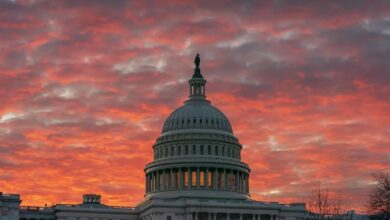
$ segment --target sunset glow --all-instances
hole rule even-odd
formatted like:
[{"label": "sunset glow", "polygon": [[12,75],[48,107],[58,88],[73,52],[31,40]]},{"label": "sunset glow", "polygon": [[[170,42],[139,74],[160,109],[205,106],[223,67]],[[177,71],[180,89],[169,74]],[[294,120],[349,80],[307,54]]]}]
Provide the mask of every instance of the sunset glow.
[{"label": "sunset glow", "polygon": [[207,81],[207,98],[229,118],[235,134],[243,145],[242,158],[251,168],[250,189],[252,198],[264,201],[305,202],[316,180],[333,192],[343,192],[346,208],[364,212],[367,201],[367,193],[373,183],[372,173],[390,169],[390,4],[386,1],[318,1],[308,1],[304,4],[299,1],[224,1],[219,3],[207,1],[83,1],[7,0],[0,3],[0,192],[21,194],[22,204],[40,206],[61,203],[79,203],[84,193],[101,193],[103,204],[133,206],[142,200],[145,191],[144,166],[153,159],[152,146],[161,131],[164,119],[188,97],[188,82],[193,72],[193,59],[197,52],[202,56],[202,73]]}]

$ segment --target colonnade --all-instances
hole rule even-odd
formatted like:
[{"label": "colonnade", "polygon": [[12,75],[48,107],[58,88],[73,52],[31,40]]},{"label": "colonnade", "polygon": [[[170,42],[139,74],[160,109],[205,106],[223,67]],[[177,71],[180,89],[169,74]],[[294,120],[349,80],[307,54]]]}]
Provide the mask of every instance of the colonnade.
[{"label": "colonnade", "polygon": [[172,168],[159,170],[147,173],[146,178],[146,193],[170,190],[187,189],[202,189],[225,190],[245,193],[249,193],[249,176],[247,173],[233,169],[201,167],[188,167],[186,168]]},{"label": "colonnade", "polygon": [[191,214],[192,220],[279,220],[278,216],[277,215],[265,214],[256,214],[236,213],[224,213],[204,212],[192,212]]},{"label": "colonnade", "polygon": [[[216,212],[191,212],[186,214],[184,219],[189,220],[281,220],[285,218],[281,218],[277,215],[273,214],[260,214],[240,213],[236,213]],[[151,220],[155,219],[152,213],[151,215],[147,215],[141,218],[141,220]],[[168,215],[167,218],[162,218],[164,219],[171,220],[175,220],[176,218],[172,216]],[[159,219],[161,218],[156,218]]]}]

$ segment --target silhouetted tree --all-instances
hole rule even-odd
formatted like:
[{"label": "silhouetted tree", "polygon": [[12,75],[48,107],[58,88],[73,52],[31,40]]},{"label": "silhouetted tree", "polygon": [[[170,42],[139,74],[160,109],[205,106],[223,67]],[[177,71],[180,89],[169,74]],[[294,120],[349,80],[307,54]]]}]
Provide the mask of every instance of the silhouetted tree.
[{"label": "silhouetted tree", "polygon": [[373,219],[381,219],[386,220],[390,219],[390,173],[386,172],[380,172],[373,175],[373,176],[377,182],[376,186],[371,191],[369,195],[369,213],[373,214]]},{"label": "silhouetted tree", "polygon": [[342,214],[345,212],[343,202],[343,197],[341,192],[331,194],[327,188],[322,188],[320,182],[317,180],[316,184],[312,190],[307,202],[307,208],[311,215],[311,219],[317,219],[321,220],[326,219],[334,219],[334,220],[342,218]]}]

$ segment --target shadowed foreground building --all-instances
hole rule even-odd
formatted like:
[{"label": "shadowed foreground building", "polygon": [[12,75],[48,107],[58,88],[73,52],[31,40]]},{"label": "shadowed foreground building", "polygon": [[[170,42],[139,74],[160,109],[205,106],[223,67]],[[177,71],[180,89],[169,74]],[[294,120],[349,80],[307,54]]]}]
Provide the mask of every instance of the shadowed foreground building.
[{"label": "shadowed foreground building", "polygon": [[[100,201],[100,196],[92,194],[84,195],[83,203],[72,205],[59,204],[51,207],[35,208],[21,207],[19,214],[20,220],[107,220],[208,220],[300,220],[305,218],[305,208],[303,203],[285,205],[277,203],[266,203],[249,199],[249,180],[250,168],[241,159],[242,146],[234,135],[229,121],[226,116],[206,99],[205,81],[200,70],[200,60],[198,55],[195,60],[195,71],[189,82],[189,98],[183,105],[177,109],[166,119],[161,133],[153,147],[154,153],[154,160],[145,166],[146,190],[145,198],[135,208],[109,206],[103,205]],[[15,213],[14,217],[2,217],[7,220],[13,220],[19,218]],[[19,205],[19,196],[14,201],[13,205]],[[8,209],[2,204],[0,199],[0,208]]]}]

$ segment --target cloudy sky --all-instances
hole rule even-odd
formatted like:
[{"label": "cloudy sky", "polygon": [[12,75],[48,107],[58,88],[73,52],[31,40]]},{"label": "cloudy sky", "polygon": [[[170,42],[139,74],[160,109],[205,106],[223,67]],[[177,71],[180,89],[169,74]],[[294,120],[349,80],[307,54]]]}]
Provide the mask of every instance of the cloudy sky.
[{"label": "cloudy sky", "polygon": [[342,192],[348,208],[364,210],[368,191],[373,184],[372,173],[390,168],[390,1],[219,1],[67,1],[2,1],[0,8],[0,191],[21,194],[24,205],[40,205],[56,203],[78,203],[83,193],[100,193],[105,204],[133,206],[144,197],[144,165],[152,159],[152,145],[159,134],[165,118],[187,98],[188,90],[187,81],[193,73],[193,60],[196,53],[201,53],[203,74],[208,81],[207,97],[230,118],[235,133],[244,147],[241,158],[252,167],[250,183],[252,198],[268,201],[292,202],[304,201],[317,180],[332,192]]}]

